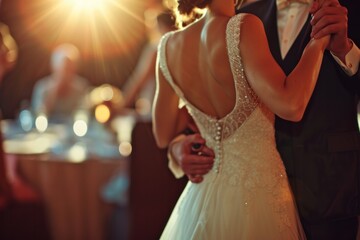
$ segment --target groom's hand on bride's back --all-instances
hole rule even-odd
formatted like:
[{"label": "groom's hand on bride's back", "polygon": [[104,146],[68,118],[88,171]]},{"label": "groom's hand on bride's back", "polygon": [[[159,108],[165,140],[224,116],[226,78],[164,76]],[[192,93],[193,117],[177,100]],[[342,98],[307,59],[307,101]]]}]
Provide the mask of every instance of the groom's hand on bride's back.
[{"label": "groom's hand on bride's back", "polygon": [[173,158],[187,176],[191,182],[195,183],[199,183],[203,181],[203,176],[209,172],[212,169],[214,161],[214,154],[213,150],[207,147],[205,141],[198,132],[193,134],[187,135],[177,141],[172,143],[170,147],[171,154]]}]

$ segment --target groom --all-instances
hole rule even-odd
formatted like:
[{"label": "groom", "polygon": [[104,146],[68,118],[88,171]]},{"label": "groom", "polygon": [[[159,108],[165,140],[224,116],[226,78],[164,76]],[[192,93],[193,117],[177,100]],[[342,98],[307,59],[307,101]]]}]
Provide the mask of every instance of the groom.
[{"label": "groom", "polygon": [[[357,115],[356,108],[360,91],[360,84],[359,63],[360,53],[355,43],[348,39],[347,22],[347,11],[334,0],[326,0],[329,6],[317,11],[312,18],[308,13],[312,2],[304,0],[293,1],[287,0],[260,0],[242,7],[238,12],[247,12],[255,14],[263,21],[272,54],[286,74],[290,73],[299,60],[304,48],[311,37],[320,37],[326,34],[332,34],[331,41],[323,61],[317,84],[302,121],[296,123],[283,120],[277,117],[275,122],[277,146],[282,157],[297,204],[304,229],[309,240],[355,240],[358,226],[357,216],[360,212],[360,136],[357,123]],[[202,176],[212,168],[213,156],[212,150],[203,145],[204,141],[199,134],[180,136],[171,143],[169,147],[170,160],[169,165],[176,177],[180,177],[184,172],[192,182],[197,183],[202,182]]]}]

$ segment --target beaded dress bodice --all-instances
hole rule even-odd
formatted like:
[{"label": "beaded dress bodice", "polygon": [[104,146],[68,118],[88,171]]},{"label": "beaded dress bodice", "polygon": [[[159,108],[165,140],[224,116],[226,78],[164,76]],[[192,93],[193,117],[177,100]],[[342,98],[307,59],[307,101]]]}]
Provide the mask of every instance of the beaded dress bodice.
[{"label": "beaded dress bodice", "polygon": [[[208,146],[214,149],[216,157],[214,168],[215,172],[219,172],[224,162],[224,154],[234,152],[235,148],[241,154],[242,145],[246,151],[259,151],[263,141],[270,140],[270,146],[275,148],[274,133],[274,116],[260,101],[246,79],[239,48],[240,34],[240,16],[236,15],[229,20],[226,31],[226,40],[229,60],[234,80],[236,99],[235,105],[231,112],[224,117],[220,119],[211,116],[201,111],[185,98],[183,91],[177,86],[172,77],[167,65],[166,54],[166,43],[171,33],[165,35],[159,46],[160,62],[160,68],[165,77],[180,98],[180,105],[184,104],[193,118],[197,125]],[[250,119],[249,123],[245,124]],[[234,147],[234,149],[228,149]]]},{"label": "beaded dress bodice", "polygon": [[[236,97],[234,108],[224,117],[219,119],[201,111],[191,102],[187,100],[182,90],[174,81],[167,65],[166,56],[166,43],[171,33],[165,35],[159,46],[159,64],[161,71],[180,99],[179,107],[185,106],[197,125],[201,135],[206,141],[206,145],[214,150],[215,154],[214,167],[208,174],[204,175],[204,181],[200,184],[188,184],[176,206],[163,235],[163,239],[290,239],[303,239],[303,237],[296,238],[298,226],[295,209],[284,166],[276,149],[274,123],[274,115],[260,100],[247,81],[243,66],[239,48],[241,16],[237,15],[229,20],[226,30],[226,43],[230,65],[234,81]],[[219,223],[222,230],[219,232]],[[261,231],[258,227],[264,227]]]}]

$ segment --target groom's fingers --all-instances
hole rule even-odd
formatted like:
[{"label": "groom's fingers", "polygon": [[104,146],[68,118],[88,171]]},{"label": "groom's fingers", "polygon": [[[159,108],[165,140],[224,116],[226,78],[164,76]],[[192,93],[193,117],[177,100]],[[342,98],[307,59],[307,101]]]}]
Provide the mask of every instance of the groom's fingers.
[{"label": "groom's fingers", "polygon": [[311,22],[312,25],[316,25],[319,21],[325,19],[330,20],[334,17],[339,16],[347,16],[347,10],[345,7],[338,5],[340,6],[327,6],[320,9],[315,13],[313,14]]},{"label": "groom's fingers", "polygon": [[179,164],[182,170],[187,174],[205,174],[210,171],[212,167],[214,162],[214,158],[204,155],[199,155],[199,153],[203,154],[202,152],[198,152],[198,153],[189,154],[184,156],[183,157]]},{"label": "groom's fingers", "polygon": [[319,7],[317,8],[332,6],[340,6],[340,4],[338,0],[315,0],[313,4],[315,4]]},{"label": "groom's fingers", "polygon": [[313,16],[313,19],[311,20],[312,28],[311,37],[320,38],[329,34],[335,34],[347,29],[347,8],[340,6],[336,7],[325,7],[316,12]]},{"label": "groom's fingers", "polygon": [[310,12],[312,15],[314,14],[321,9],[325,7],[336,7],[341,6],[338,0],[315,0],[312,5],[310,11]]},{"label": "groom's fingers", "polygon": [[187,175],[190,181],[193,183],[197,184],[202,182],[203,180],[203,176],[199,175]]},{"label": "groom's fingers", "polygon": [[346,24],[345,21],[342,16],[332,16],[330,17],[325,17],[321,19],[314,25],[311,33],[311,37],[318,38],[331,34],[334,34],[340,31],[345,28],[344,24]]},{"label": "groom's fingers", "polygon": [[215,155],[212,149],[208,148],[207,146],[203,146],[197,154],[199,155],[206,156],[210,158],[214,158],[215,156]]}]

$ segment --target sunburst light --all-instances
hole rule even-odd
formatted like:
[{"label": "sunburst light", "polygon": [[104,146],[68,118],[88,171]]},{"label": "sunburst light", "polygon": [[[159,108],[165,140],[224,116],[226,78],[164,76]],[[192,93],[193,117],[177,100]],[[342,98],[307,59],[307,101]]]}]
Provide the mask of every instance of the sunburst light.
[{"label": "sunburst light", "polygon": [[[23,34],[22,39],[44,52],[49,53],[59,44],[66,42],[71,43],[78,47],[81,53],[82,63],[82,73],[91,77],[92,81],[96,84],[108,83],[115,84],[121,84],[132,70],[142,46],[147,40],[143,15],[148,0],[38,0],[18,0],[18,10],[16,16],[22,29]],[[33,71],[33,68],[28,70]]]},{"label": "sunburst light", "polygon": [[76,9],[81,10],[94,10],[103,7],[106,1],[104,0],[64,0],[62,1],[66,2],[70,4],[73,4]]},{"label": "sunburst light", "polygon": [[32,19],[25,19],[24,22],[27,26],[30,34],[39,40],[46,46],[53,47],[56,43],[67,41],[73,42],[81,48],[83,53],[88,53],[97,57],[104,57],[104,55],[117,55],[126,53],[143,38],[143,19],[139,17],[138,10],[141,5],[138,1],[132,0],[58,0],[54,1],[38,0],[30,4],[27,1],[23,0],[22,8],[25,16]]}]

